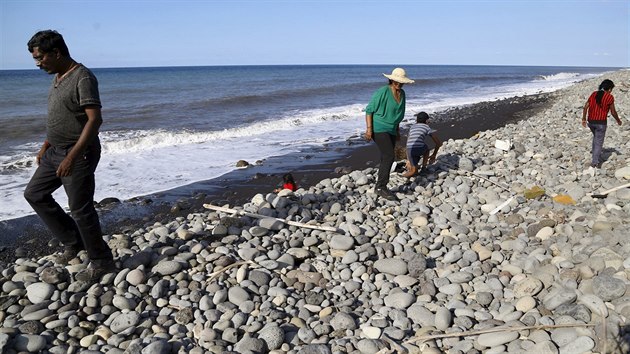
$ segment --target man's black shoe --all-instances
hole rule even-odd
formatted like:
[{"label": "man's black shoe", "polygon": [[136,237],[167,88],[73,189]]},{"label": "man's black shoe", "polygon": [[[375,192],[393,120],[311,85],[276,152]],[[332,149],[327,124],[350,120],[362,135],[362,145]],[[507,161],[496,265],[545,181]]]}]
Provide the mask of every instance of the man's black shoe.
[{"label": "man's black shoe", "polygon": [[103,275],[110,273],[114,273],[116,270],[116,266],[113,260],[107,261],[102,261],[98,263],[92,262],[84,269],[78,272],[75,277],[77,281],[82,281],[88,283],[93,283],[99,281]]},{"label": "man's black shoe", "polygon": [[380,189],[376,189],[376,193],[378,196],[388,200],[393,201],[397,200],[396,196],[390,191],[387,189],[382,189],[378,188]]},{"label": "man's black shoe", "polygon": [[66,265],[73,259],[78,257],[78,253],[83,249],[68,247],[60,254],[53,255],[53,261],[58,264],[62,265]]}]

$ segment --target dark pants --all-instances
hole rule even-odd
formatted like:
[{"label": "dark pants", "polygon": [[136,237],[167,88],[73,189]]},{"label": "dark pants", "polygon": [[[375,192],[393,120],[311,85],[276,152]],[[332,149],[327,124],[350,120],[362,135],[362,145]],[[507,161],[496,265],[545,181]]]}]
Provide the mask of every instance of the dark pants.
[{"label": "dark pants", "polygon": [[589,123],[588,126],[593,134],[592,149],[592,160],[591,165],[595,166],[601,164],[601,155],[606,132],[607,128],[607,124],[593,124]]},{"label": "dark pants", "polygon": [[390,177],[391,168],[395,159],[395,148],[396,136],[386,133],[374,133],[373,138],[380,152],[380,162],[378,174],[378,178],[376,184],[376,189],[387,189],[387,185]]},{"label": "dark pants", "polygon": [[[57,177],[56,170],[71,148],[50,147],[43,156],[37,169],[26,188],[24,194],[25,198],[54,235],[58,239],[68,248],[78,249],[86,249],[89,258],[96,261],[109,260],[113,259],[111,251],[103,239],[98,215],[93,204],[95,185],[94,173],[100,158],[100,145],[97,143],[87,149],[84,155],[78,158],[74,163],[70,176],[64,177]],[[51,194],[61,186],[63,186],[68,197],[68,203],[72,217],[70,217],[54,199]]]},{"label": "dark pants", "polygon": [[422,159],[424,158],[424,155],[428,153],[428,147],[425,145],[419,147],[407,148],[406,151],[407,159],[413,167],[417,167]]}]

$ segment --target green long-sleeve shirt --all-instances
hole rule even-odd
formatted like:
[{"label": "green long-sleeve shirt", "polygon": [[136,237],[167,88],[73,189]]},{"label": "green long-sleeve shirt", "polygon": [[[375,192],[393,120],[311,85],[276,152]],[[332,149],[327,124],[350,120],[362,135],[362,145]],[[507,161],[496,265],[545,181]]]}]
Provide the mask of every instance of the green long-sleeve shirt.
[{"label": "green long-sleeve shirt", "polygon": [[366,115],[372,114],[373,120],[373,129],[374,133],[386,132],[392,135],[397,135],[397,130],[398,126],[404,117],[405,111],[406,96],[404,91],[400,89],[401,95],[400,103],[396,102],[389,85],[385,85],[377,90],[373,95],[365,110]]}]

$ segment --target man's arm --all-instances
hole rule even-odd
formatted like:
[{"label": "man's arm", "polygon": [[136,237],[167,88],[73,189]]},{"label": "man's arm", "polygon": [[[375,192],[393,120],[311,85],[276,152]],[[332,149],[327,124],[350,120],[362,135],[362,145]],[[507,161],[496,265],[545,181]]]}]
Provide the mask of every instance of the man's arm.
[{"label": "man's arm", "polygon": [[76,158],[81,156],[90,142],[98,135],[99,129],[102,122],[101,107],[94,105],[84,107],[88,119],[78,140],[61,163],[56,173],[58,177],[63,177],[71,175],[74,162]]},{"label": "man's arm", "polygon": [[435,147],[432,155],[429,162],[431,163],[431,164],[435,162],[439,148],[441,147],[442,143],[438,137],[434,134],[432,134],[431,137],[434,143],[435,143]]}]

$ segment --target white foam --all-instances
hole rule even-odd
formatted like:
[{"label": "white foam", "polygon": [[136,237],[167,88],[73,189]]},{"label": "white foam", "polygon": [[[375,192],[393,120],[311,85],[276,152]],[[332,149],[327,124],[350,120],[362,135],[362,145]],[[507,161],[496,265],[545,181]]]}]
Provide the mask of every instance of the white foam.
[{"label": "white foam", "polygon": [[578,73],[572,73],[562,72],[557,74],[549,75],[543,75],[539,78],[542,80],[549,81],[566,80],[569,80],[577,77],[581,75]]},{"label": "white foam", "polygon": [[100,133],[103,144],[103,152],[107,154],[126,154],[134,152],[140,152],[192,144],[201,144],[213,142],[219,143],[236,139],[242,140],[285,131],[294,131],[310,126],[323,124],[327,122],[345,120],[361,112],[362,105],[351,105],[353,106],[337,107],[329,109],[304,111],[272,121],[265,121],[243,126],[217,131],[210,131],[198,132],[187,130],[176,131],[158,130],[114,131]]}]

